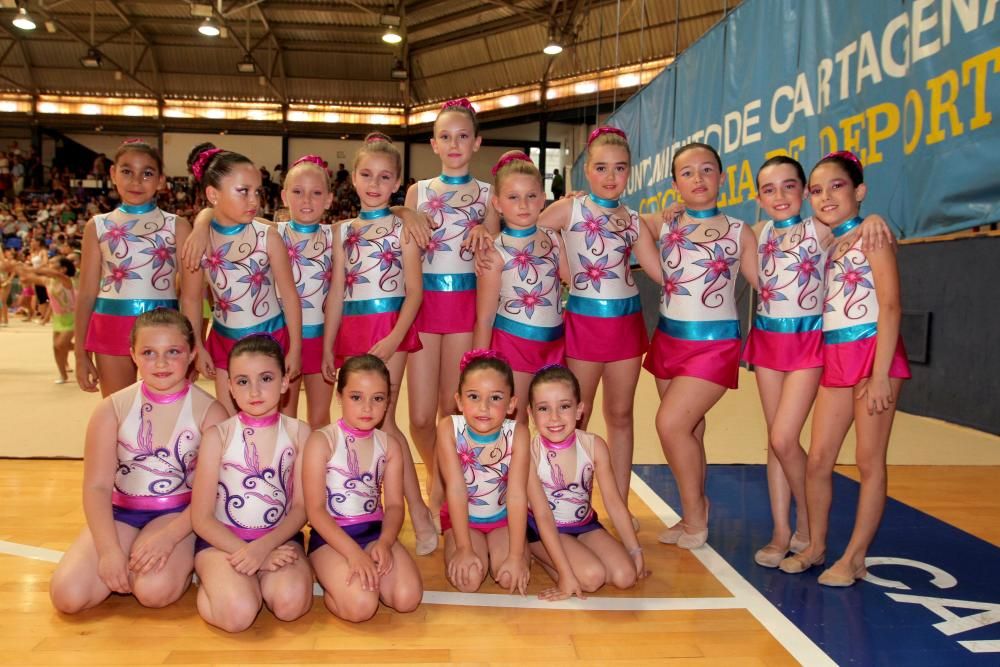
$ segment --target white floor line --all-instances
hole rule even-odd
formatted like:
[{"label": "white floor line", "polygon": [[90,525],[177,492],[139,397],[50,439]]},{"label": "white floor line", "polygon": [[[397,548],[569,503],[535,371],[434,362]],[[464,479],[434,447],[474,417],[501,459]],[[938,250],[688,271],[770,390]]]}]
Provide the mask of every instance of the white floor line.
[{"label": "white floor line", "polygon": [[59,551],[0,540],[0,554],[18,556],[36,560],[51,562],[58,562],[64,553]]},{"label": "white floor line", "polygon": [[462,606],[474,606],[520,608],[550,610],[629,611],[663,611],[737,609],[744,608],[744,604],[732,597],[718,598],[617,598],[593,596],[582,600],[576,599],[552,602],[541,600],[531,595],[524,597],[517,595],[426,591],[423,596],[422,603]]},{"label": "white floor line", "polygon": [[[708,544],[691,552],[733,595],[740,608],[746,608],[797,661],[810,667],[824,665],[836,667],[836,663],[744,578]],[[630,489],[668,526],[680,519],[679,515],[636,474],[632,472]]]}]

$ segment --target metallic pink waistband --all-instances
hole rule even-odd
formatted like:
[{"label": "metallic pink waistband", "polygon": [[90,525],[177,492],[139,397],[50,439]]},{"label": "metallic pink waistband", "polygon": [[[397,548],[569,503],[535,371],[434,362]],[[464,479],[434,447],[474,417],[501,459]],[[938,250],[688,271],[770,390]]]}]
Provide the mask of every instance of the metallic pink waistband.
[{"label": "metallic pink waistband", "polygon": [[133,496],[122,493],[117,490],[112,490],[112,504],[123,509],[156,511],[161,510],[172,509],[190,504],[192,493],[188,492],[163,496]]}]

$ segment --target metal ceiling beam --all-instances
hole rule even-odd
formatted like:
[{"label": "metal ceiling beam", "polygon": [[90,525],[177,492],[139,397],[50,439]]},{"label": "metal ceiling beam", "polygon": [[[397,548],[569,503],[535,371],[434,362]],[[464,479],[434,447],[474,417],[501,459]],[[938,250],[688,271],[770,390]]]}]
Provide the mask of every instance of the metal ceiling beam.
[{"label": "metal ceiling beam", "polygon": [[[151,45],[151,40],[142,30],[135,25],[132,19],[120,6],[117,0],[105,0],[112,9],[127,26],[132,29],[134,34],[140,38],[149,48]],[[163,95],[159,64],[156,56],[155,49],[150,48],[148,52],[153,72],[154,85],[153,87],[156,91],[157,99],[162,99]],[[141,57],[135,64],[131,73],[133,76],[137,73],[139,64],[141,61]]]},{"label": "metal ceiling beam", "polygon": [[21,54],[22,58],[22,65],[29,84],[26,86],[22,83],[17,82],[6,77],[4,79],[23,90],[32,94],[37,94],[37,84],[32,69],[32,64],[26,47],[23,38],[12,30],[6,22],[2,22],[3,29],[15,43]]},{"label": "metal ceiling beam", "polygon": [[547,20],[551,14],[547,12],[540,11],[533,8],[520,6],[515,2],[511,2],[507,0],[483,0],[484,4],[510,9],[518,13],[531,16],[538,18]]},{"label": "metal ceiling beam", "polygon": [[242,54],[253,61],[260,76],[264,76],[268,86],[282,104],[287,103],[287,98],[284,92],[275,82],[270,72],[266,71],[248,49],[246,45],[238,38],[233,26],[225,16],[218,15],[218,22],[227,29],[230,41],[236,44]]}]

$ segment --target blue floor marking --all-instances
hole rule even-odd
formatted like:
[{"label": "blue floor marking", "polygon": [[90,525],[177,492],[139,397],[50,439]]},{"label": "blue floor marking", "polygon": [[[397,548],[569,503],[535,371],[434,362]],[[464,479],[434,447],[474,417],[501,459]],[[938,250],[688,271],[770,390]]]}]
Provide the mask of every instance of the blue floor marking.
[{"label": "blue floor marking", "polygon": [[[795,576],[755,565],[752,554],[770,540],[771,524],[765,465],[711,465],[708,472],[707,491],[712,504],[709,525],[709,543],[731,565],[835,661],[842,665],[1000,665],[1000,652],[975,653],[958,642],[995,641],[994,650],[1000,651],[1000,548],[891,498],[869,557],[905,558],[927,564],[954,576],[958,584],[943,589],[931,584],[932,574],[908,565],[881,565],[870,570],[874,576],[905,583],[910,590],[893,589],[862,581],[850,589],[830,589],[815,582],[822,568]],[[839,474],[834,476],[834,497],[828,548],[828,565],[842,553],[853,525],[859,484]],[[666,465],[636,465],[632,470],[680,514],[680,501],[672,474]],[[969,601],[982,607],[969,609],[952,606],[940,613],[966,619],[971,628],[953,627],[950,636],[933,626],[946,620],[923,605],[895,600],[888,595],[926,596],[926,604],[935,604],[932,599]]]}]

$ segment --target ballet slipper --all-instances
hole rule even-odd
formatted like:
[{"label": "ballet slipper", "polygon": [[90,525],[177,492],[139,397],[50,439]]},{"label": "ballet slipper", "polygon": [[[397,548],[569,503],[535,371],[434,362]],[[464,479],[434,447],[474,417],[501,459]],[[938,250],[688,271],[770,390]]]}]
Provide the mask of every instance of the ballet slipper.
[{"label": "ballet slipper", "polygon": [[434,515],[428,508],[428,519],[432,527],[431,533],[423,534],[414,526],[415,540],[415,552],[417,556],[424,556],[432,554],[438,548],[438,535],[437,531],[433,529],[434,523]]},{"label": "ballet slipper", "polygon": [[787,553],[787,549],[771,543],[760,549],[754,554],[754,560],[757,565],[768,568],[777,568]]},{"label": "ballet slipper", "polygon": [[679,521],[673,526],[669,527],[658,536],[658,541],[664,544],[676,544],[678,540],[684,533],[684,526],[683,521]]},{"label": "ballet slipper", "polygon": [[783,572],[790,574],[799,574],[804,572],[815,566],[823,565],[825,561],[825,554],[821,554],[819,557],[811,561],[799,554],[782,559],[778,567]]},{"label": "ballet slipper", "polygon": [[799,553],[807,548],[811,541],[806,537],[801,537],[797,531],[792,536],[789,545],[789,550],[794,553]]},{"label": "ballet slipper", "polygon": [[684,549],[695,549],[701,547],[707,542],[708,528],[707,528],[691,533],[685,531],[679,538],[677,542],[677,546]]},{"label": "ballet slipper", "polygon": [[863,565],[850,574],[846,574],[834,571],[835,565],[822,573],[818,578],[818,583],[825,586],[832,587],[849,587],[854,585],[858,579],[862,579],[868,575],[866,569]]}]

